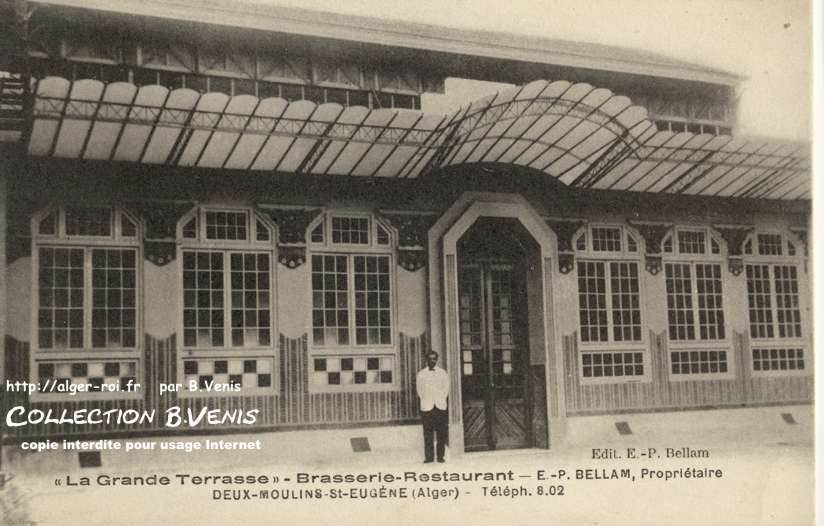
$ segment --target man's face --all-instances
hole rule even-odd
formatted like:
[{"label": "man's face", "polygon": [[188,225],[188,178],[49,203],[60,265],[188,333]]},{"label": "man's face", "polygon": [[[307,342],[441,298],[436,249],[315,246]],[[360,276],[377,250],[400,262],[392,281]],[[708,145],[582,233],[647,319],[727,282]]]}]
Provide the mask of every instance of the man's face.
[{"label": "man's face", "polygon": [[434,368],[437,363],[438,359],[438,358],[437,354],[433,353],[431,353],[427,355],[426,360],[427,366],[430,368]]}]

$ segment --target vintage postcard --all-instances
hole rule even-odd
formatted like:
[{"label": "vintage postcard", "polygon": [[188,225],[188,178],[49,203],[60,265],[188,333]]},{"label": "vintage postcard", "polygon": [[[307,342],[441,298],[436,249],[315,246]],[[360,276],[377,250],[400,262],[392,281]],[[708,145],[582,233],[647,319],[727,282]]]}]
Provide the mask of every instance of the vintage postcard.
[{"label": "vintage postcard", "polygon": [[806,0],[433,1],[229,0],[1,0],[0,16],[0,525],[503,524],[797,526],[815,523],[812,213],[813,2]]}]

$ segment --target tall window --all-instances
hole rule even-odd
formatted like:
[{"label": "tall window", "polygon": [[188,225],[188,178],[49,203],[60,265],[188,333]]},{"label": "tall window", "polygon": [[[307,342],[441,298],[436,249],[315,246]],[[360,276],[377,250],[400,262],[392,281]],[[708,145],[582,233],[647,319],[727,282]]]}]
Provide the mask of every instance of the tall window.
[{"label": "tall window", "polygon": [[806,348],[802,319],[802,276],[799,251],[794,240],[780,232],[756,233],[744,243],[744,252],[749,257],[746,265],[747,295],[753,371],[757,373],[776,374],[806,370]]},{"label": "tall window", "polygon": [[622,226],[597,225],[587,227],[576,236],[574,243],[579,259],[577,263],[581,356],[581,374],[586,379],[616,380],[637,378],[644,376],[645,353],[643,332],[638,254],[639,250],[638,238]]},{"label": "tall window", "polygon": [[179,235],[181,239],[182,345],[193,352],[183,363],[184,381],[189,382],[223,381],[240,384],[243,392],[271,389],[273,382],[273,349],[275,345],[273,307],[273,230],[266,218],[250,209],[221,209],[205,207],[193,210],[180,222]]},{"label": "tall window", "polygon": [[34,339],[33,370],[45,391],[64,391],[57,384],[92,384],[92,393],[129,394],[126,384],[137,384],[139,309],[139,244],[137,220],[123,210],[102,206],[72,206],[57,207],[36,216],[32,225],[34,247],[36,316]]},{"label": "tall window", "polygon": [[667,235],[663,241],[663,251],[666,257],[664,265],[667,300],[668,335],[670,343],[670,370],[672,375],[681,376],[724,374],[731,373],[729,346],[726,339],[723,293],[721,242],[714,234],[706,229],[688,229],[676,228],[673,233]]},{"label": "tall window", "polygon": [[[312,328],[311,339],[315,356],[313,381],[316,387],[322,389],[344,387],[348,384],[391,384],[394,364],[393,275],[392,236],[388,227],[369,214],[326,213],[310,229],[311,249]],[[363,364],[380,364],[380,374],[366,374],[367,368],[360,374],[353,374],[350,365],[362,362],[358,357],[369,358]],[[342,369],[329,370],[335,364],[339,364]]]}]

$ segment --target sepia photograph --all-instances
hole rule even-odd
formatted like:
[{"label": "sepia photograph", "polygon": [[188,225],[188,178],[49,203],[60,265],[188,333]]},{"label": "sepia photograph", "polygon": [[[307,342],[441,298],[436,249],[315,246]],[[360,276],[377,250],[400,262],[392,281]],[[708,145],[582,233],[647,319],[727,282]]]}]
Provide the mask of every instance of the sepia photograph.
[{"label": "sepia photograph", "polygon": [[473,523],[484,524],[802,526],[816,523],[813,205],[813,40],[822,11],[817,0],[415,0],[0,0],[0,526],[371,524]]}]

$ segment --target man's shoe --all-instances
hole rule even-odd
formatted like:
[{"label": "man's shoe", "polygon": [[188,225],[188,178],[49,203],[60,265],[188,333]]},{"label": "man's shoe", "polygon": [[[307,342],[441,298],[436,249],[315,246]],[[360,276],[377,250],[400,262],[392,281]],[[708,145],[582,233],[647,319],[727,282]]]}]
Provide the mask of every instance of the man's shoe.
[{"label": "man's shoe", "polygon": [[440,463],[444,463],[445,461],[443,458],[439,458],[437,461]]},{"label": "man's shoe", "polygon": [[426,460],[425,459],[424,464],[432,463],[434,461],[432,460]]}]

